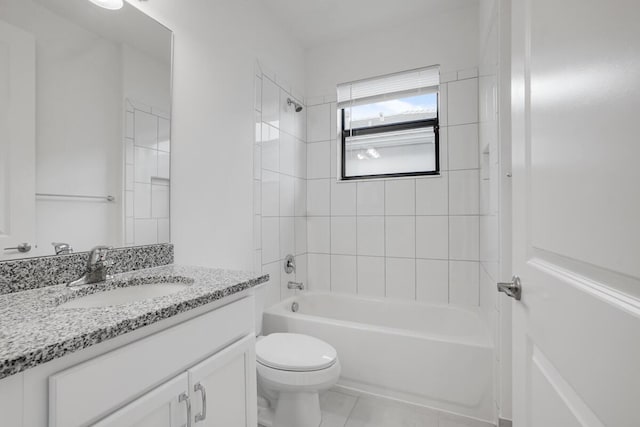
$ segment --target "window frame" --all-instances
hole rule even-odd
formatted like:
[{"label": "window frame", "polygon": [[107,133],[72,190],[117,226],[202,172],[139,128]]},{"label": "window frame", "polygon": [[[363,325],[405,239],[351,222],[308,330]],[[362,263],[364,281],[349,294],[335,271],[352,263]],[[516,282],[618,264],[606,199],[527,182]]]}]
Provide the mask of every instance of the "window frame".
[{"label": "window frame", "polygon": [[[345,129],[345,108],[340,108],[340,127],[341,141],[340,154],[340,181],[360,180],[384,178],[395,178],[419,176],[429,176],[440,175],[439,142],[439,116],[440,96],[439,89],[436,93],[436,101],[437,109],[435,118],[418,120],[413,121],[357,128]],[[424,128],[433,127],[435,139],[435,170],[431,171],[400,172],[394,173],[346,176],[346,137],[353,136],[379,134],[395,131],[407,130]]]}]

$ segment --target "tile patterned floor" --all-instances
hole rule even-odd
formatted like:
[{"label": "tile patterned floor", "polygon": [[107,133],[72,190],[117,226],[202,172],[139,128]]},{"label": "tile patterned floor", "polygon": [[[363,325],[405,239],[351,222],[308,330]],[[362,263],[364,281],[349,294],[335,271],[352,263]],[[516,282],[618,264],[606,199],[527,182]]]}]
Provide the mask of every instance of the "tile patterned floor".
[{"label": "tile patterned floor", "polygon": [[321,395],[322,422],[320,427],[496,427],[492,424],[449,414],[434,410],[402,403],[382,398],[367,396],[356,396],[332,390]]}]

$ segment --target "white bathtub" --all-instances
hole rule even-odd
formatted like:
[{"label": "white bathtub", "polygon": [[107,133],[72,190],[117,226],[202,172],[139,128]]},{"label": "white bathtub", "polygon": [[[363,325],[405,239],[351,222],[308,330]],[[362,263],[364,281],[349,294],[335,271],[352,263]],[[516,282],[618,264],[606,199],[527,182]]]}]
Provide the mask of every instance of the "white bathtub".
[{"label": "white bathtub", "polygon": [[[389,300],[375,299],[328,293],[305,293],[283,301],[265,310],[263,323],[264,333],[283,332],[304,333],[325,340],[336,348],[342,367],[339,386],[363,392],[381,395],[489,421],[493,420],[492,378],[493,352],[490,333],[486,323],[477,311],[443,305],[435,305]],[[292,312],[291,307],[294,301],[298,303],[298,312]]]}]

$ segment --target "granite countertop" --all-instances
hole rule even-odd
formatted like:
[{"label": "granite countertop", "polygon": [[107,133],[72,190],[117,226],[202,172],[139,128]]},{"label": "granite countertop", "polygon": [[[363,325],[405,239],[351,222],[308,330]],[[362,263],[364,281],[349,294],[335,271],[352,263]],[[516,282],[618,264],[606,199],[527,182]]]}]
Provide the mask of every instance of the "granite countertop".
[{"label": "granite countertop", "polygon": [[[109,281],[74,289],[63,285],[57,285],[0,295],[0,379],[93,345],[253,287],[268,280],[268,275],[236,271],[172,265],[167,265],[114,275]],[[174,294],[118,305],[88,308],[65,308],[58,305],[80,296],[125,286],[161,282],[182,282],[189,287]]]}]

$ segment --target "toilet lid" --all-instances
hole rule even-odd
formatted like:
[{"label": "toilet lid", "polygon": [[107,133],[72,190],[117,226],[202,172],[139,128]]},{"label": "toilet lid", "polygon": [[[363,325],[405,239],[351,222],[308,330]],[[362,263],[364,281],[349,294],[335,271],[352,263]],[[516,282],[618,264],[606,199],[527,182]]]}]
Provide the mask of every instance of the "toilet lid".
[{"label": "toilet lid", "polygon": [[337,356],[337,352],[332,346],[325,342],[316,338],[307,335],[288,333],[273,333],[259,340],[256,344],[256,355],[257,361],[263,365],[276,369],[291,371],[309,371],[320,370],[331,366],[336,362]]}]

